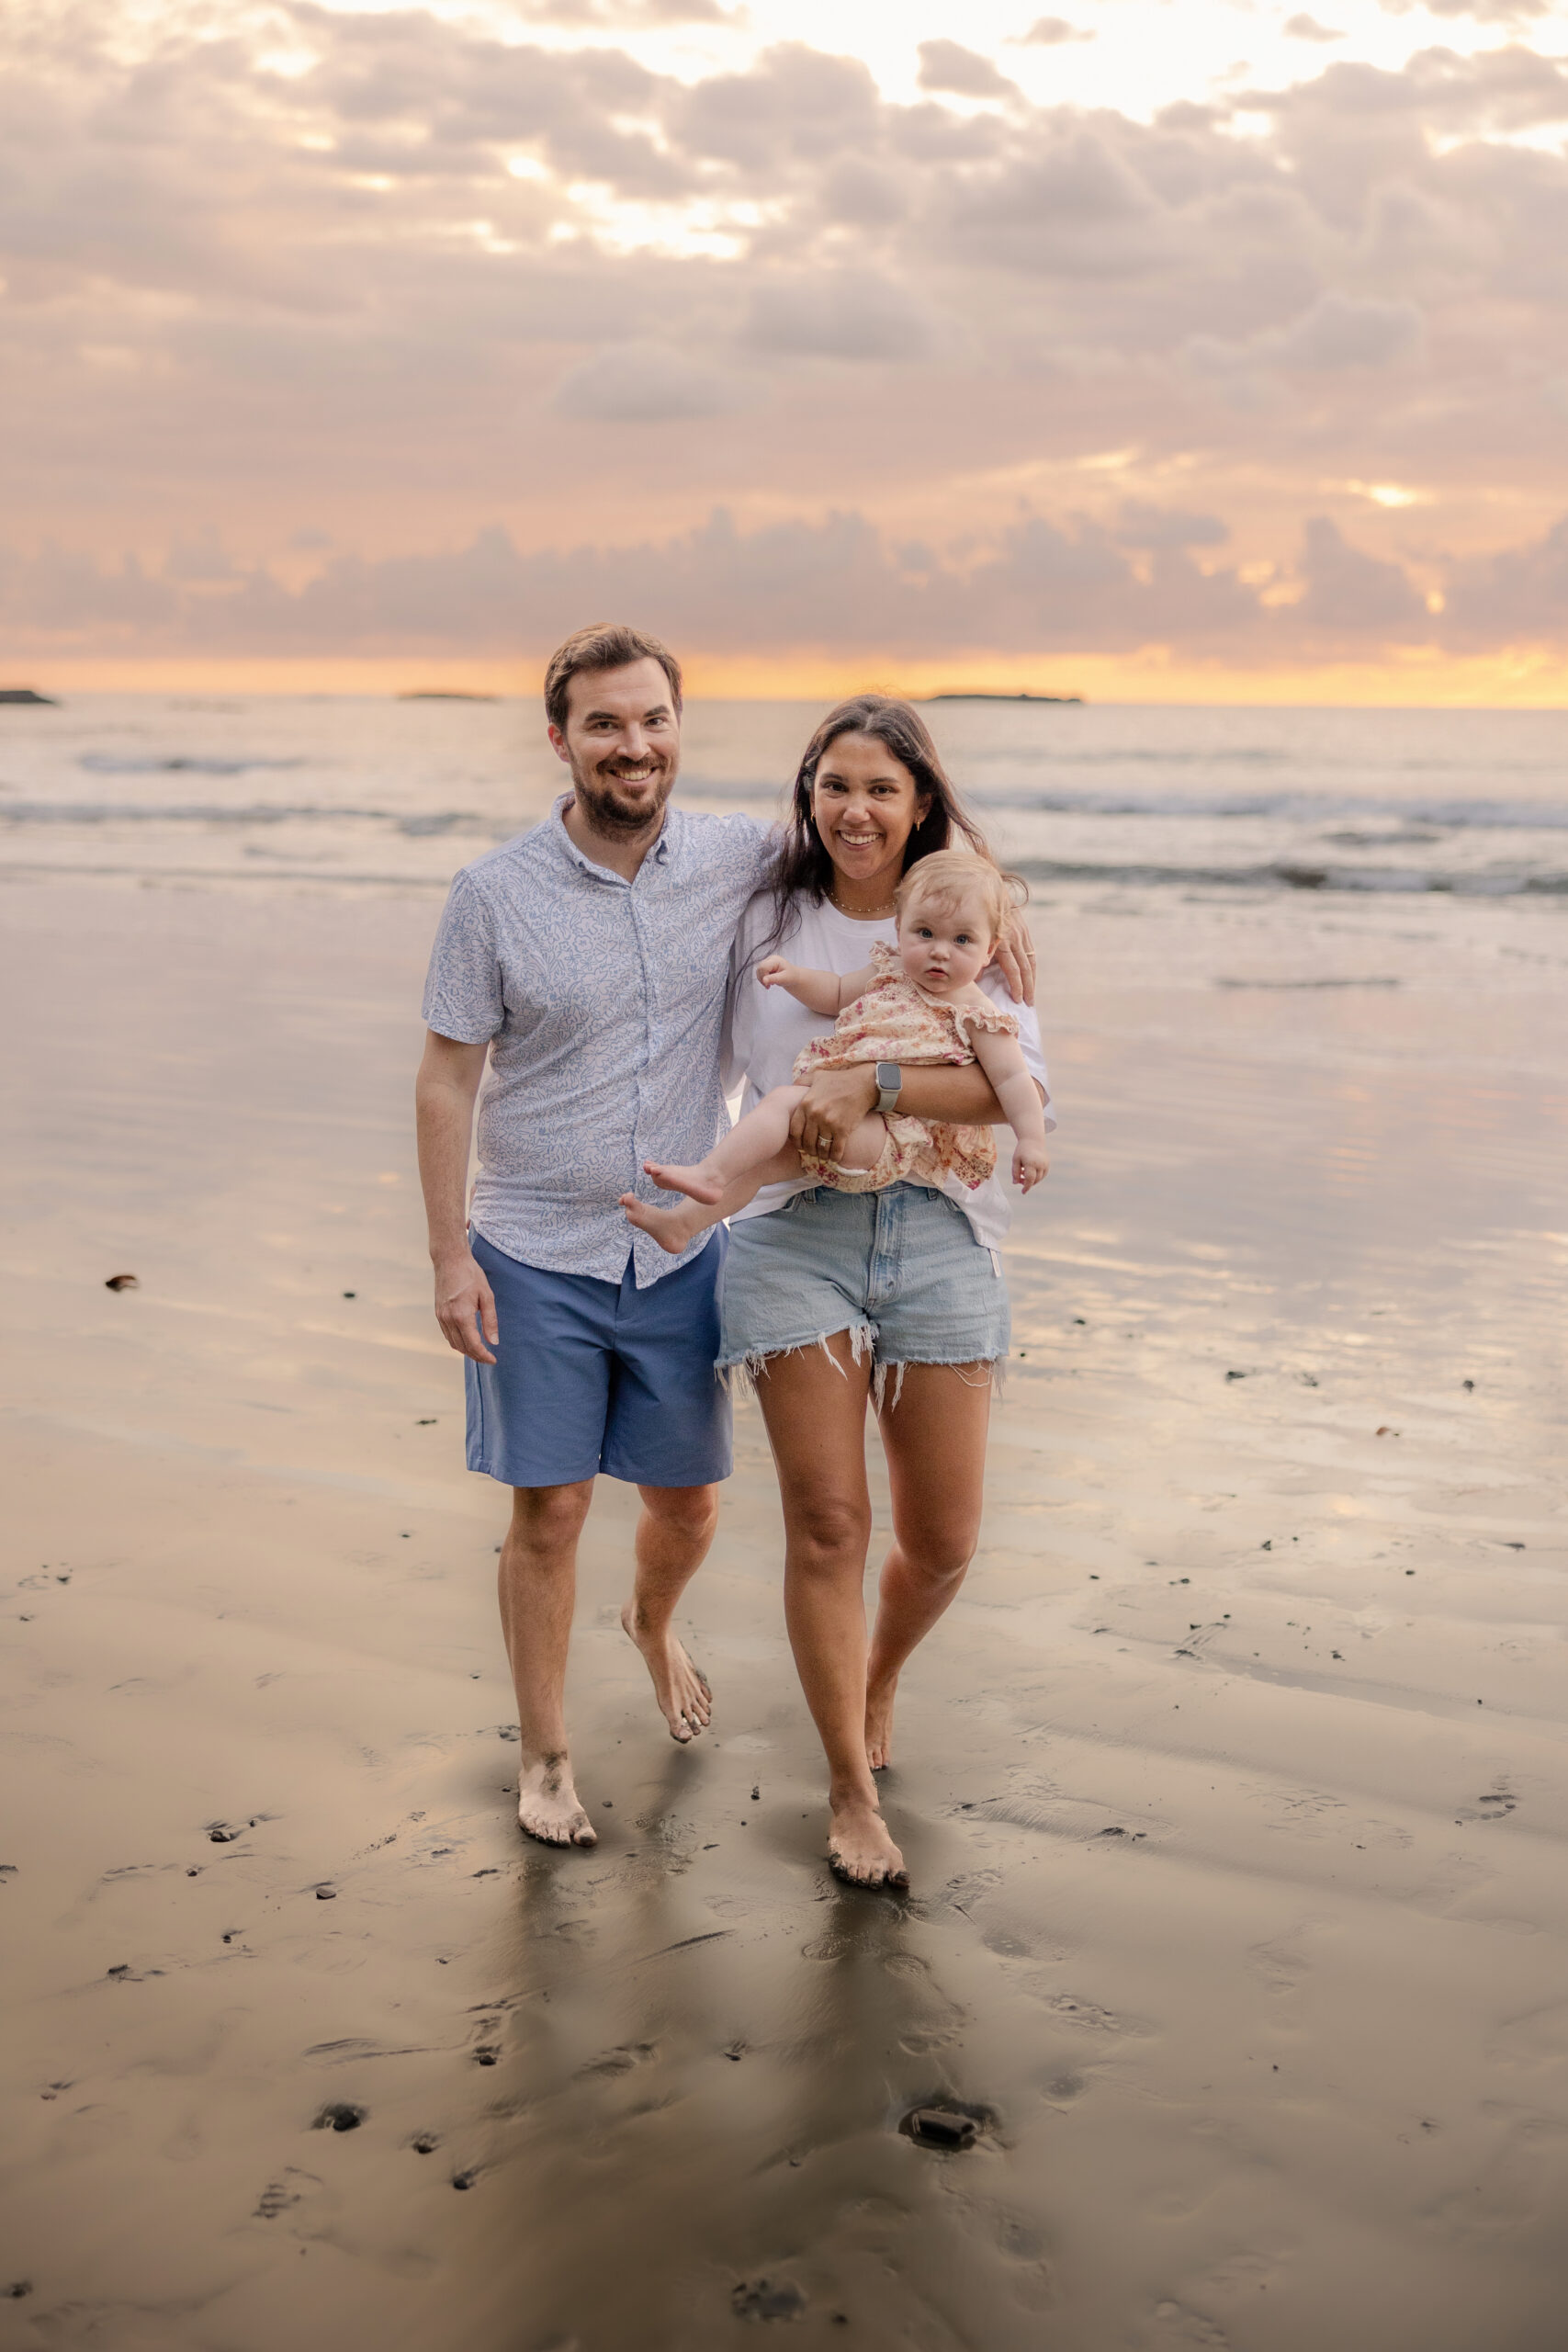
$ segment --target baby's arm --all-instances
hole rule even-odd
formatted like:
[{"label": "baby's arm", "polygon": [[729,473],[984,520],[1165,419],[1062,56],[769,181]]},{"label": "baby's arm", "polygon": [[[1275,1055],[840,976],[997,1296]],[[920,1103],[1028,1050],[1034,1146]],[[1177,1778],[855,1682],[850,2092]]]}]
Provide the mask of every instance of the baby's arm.
[{"label": "baby's arm", "polygon": [[1048,1172],[1045,1127],[1040,1095],[1016,1037],[987,1030],[976,1030],[971,1038],[976,1058],[990,1081],[1017,1139],[1012,1171],[1014,1180],[1026,1193]]},{"label": "baby's arm", "polygon": [[781,956],[765,958],[757,967],[757,979],[765,989],[780,986],[813,1012],[824,1017],[833,1017],[871,986],[878,975],[873,966],[845,976],[795,966]]}]

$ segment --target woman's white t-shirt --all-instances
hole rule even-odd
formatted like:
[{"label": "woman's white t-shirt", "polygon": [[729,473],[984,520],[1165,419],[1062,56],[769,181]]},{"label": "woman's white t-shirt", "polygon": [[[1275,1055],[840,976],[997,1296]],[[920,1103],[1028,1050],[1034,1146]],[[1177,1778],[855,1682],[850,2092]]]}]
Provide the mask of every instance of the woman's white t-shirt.
[{"label": "woman's white t-shirt", "polygon": [[[766,895],[753,901],[740,921],[732,952],[723,1046],[725,1088],[729,1094],[744,1080],[741,1112],[749,1111],[769,1090],[792,1083],[795,1057],[811,1039],[832,1031],[834,1021],[809,1012],[783,989],[763,989],[755,979],[755,966],[774,925],[773,901]],[[868,965],[874,941],[897,946],[895,921],[855,921],[825,900],[818,905],[800,897],[791,910],[785,933],[773,952],[806,967],[847,974]],[[941,1187],[963,1208],[981,1246],[995,1249],[1005,1237],[1010,1219],[1008,1174],[1011,1163],[1002,1132],[998,1136],[998,1170],[974,1190],[951,1175]],[[1035,1010],[1012,1000],[999,975],[992,968],[980,980],[981,989],[1019,1020],[1020,1043],[1028,1069],[1046,1092],[1045,1125],[1055,1127]],[[805,1177],[763,1187],[732,1222],[768,1214],[812,1181]]]}]

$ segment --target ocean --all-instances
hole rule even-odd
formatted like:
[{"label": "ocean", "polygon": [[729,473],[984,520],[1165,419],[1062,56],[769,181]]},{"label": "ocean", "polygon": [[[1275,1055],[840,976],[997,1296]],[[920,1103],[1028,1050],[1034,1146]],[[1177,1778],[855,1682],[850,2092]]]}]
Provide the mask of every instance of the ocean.
[{"label": "ocean", "polygon": [[[1037,886],[1541,897],[1568,893],[1568,721],[1552,712],[1104,707],[974,701],[924,707],[945,759],[1004,859]],[[457,866],[539,819],[563,781],[536,702],[82,695],[58,707],[0,707],[0,869],[14,876],[90,875],[167,881],[440,888]],[[821,705],[710,701],[687,707],[681,795],[694,806],[776,813]]]}]

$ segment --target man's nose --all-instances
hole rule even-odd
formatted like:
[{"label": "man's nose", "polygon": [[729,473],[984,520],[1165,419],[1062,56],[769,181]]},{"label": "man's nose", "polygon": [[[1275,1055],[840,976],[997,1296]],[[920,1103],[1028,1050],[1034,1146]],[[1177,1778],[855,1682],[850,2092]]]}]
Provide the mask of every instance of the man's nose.
[{"label": "man's nose", "polygon": [[633,722],[624,728],[617,749],[620,756],[634,763],[643,758],[647,750],[647,741],[640,724]]}]

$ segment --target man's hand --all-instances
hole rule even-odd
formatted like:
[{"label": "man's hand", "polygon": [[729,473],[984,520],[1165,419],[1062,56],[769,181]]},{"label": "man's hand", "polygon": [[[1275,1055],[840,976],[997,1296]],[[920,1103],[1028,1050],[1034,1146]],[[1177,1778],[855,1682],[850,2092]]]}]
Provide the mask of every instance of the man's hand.
[{"label": "man's hand", "polygon": [[874,1065],[866,1064],[842,1069],[818,1072],[811,1080],[804,1101],[796,1107],[790,1123],[790,1137],[803,1152],[829,1160],[839,1159],[853,1128],[874,1110],[878,1093]]},{"label": "man's hand", "polygon": [[1032,1005],[1035,1000],[1036,957],[1032,939],[1021,916],[1018,914],[1006,936],[998,943],[993,962],[1014,1001]]},{"label": "man's hand", "polygon": [[499,1327],[493,1294],[487,1278],[469,1250],[465,1249],[459,1256],[435,1263],[434,1307],[437,1319],[451,1349],[479,1363],[492,1364],[497,1360],[491,1351],[499,1341]]},{"label": "man's hand", "polygon": [[1049,1159],[1043,1146],[1031,1142],[1019,1142],[1015,1149],[1012,1165],[1012,1180],[1026,1193],[1049,1172]]}]

